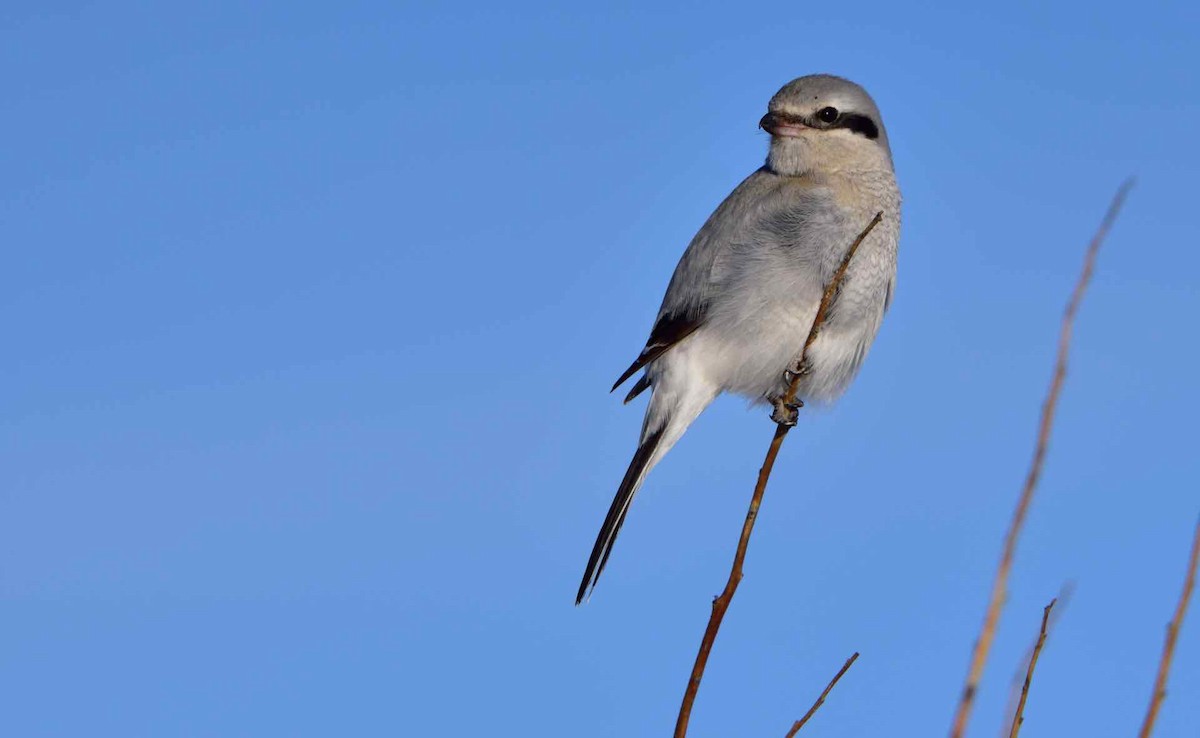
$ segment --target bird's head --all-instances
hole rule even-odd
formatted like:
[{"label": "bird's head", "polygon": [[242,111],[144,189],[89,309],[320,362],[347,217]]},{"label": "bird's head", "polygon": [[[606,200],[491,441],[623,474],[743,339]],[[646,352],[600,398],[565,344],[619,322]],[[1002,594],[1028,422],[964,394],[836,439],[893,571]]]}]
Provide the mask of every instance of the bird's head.
[{"label": "bird's head", "polygon": [[864,89],[851,81],[831,75],[820,74],[802,77],[789,82],[773,96],[759,126],[771,134],[771,143],[766,165],[774,171],[785,176],[796,176],[812,172],[862,171],[892,168],[891,155],[886,132],[876,105]]}]

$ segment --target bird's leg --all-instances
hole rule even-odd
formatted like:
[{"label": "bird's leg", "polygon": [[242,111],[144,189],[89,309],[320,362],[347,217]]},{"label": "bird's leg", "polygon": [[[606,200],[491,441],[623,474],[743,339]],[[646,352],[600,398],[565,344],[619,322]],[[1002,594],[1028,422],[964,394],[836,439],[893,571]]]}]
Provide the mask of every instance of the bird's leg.
[{"label": "bird's leg", "polygon": [[789,427],[794,427],[798,421],[798,410],[805,405],[798,398],[788,402],[782,396],[771,399],[773,410],[770,417],[777,424]]}]

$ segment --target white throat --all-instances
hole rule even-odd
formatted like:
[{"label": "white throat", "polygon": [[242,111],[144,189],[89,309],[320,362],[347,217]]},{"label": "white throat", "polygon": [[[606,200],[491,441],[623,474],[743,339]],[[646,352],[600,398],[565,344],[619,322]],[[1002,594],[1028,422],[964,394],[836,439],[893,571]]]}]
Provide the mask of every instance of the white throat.
[{"label": "white throat", "polygon": [[886,149],[870,140],[848,131],[819,131],[811,130],[794,137],[772,136],[766,163],[771,170],[783,176],[801,176],[816,172],[826,173],[841,172],[892,170],[891,158]]}]

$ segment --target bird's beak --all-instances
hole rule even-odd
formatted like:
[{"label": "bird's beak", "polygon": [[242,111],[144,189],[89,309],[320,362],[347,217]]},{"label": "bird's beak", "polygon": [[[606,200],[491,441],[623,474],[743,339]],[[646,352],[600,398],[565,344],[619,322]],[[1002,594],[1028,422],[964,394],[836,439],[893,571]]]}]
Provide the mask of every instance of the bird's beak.
[{"label": "bird's beak", "polygon": [[802,120],[794,116],[776,112],[768,112],[759,122],[759,127],[769,132],[772,136],[789,137],[797,137],[801,135],[802,131],[808,128]]}]

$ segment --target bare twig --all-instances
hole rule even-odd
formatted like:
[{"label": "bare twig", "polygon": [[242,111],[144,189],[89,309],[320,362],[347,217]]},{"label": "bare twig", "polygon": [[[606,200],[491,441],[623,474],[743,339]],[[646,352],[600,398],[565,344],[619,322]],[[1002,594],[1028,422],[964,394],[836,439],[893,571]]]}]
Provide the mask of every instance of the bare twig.
[{"label": "bare twig", "polygon": [[1029,661],[1016,710],[1014,714],[1008,738],[1017,738],[1020,729],[1024,721],[1023,714],[1033,674],[1041,651],[1047,637],[1048,622],[1052,611],[1058,599],[1053,599],[1044,609],[1039,634]]},{"label": "bare twig", "polygon": [[843,665],[826,687],[817,700],[802,718],[795,722],[792,727],[784,738],[793,738],[804,725],[822,705],[825,699],[833,688],[859,656],[859,652],[855,652]]},{"label": "bare twig", "polygon": [[1114,197],[1086,252],[1081,272],[1067,305],[1062,320],[1056,361],[1052,380],[1042,408],[1034,456],[1004,542],[1003,552],[993,583],[985,618],[974,646],[967,676],[950,731],[951,738],[962,738],[965,731],[1007,594],[1007,583],[1018,539],[1030,506],[1043,466],[1058,400],[1066,374],[1067,360],[1075,317],[1093,272],[1097,252],[1116,218],[1133,182],[1131,178],[1123,183]]},{"label": "bare twig", "polygon": [[[721,594],[713,600],[710,618],[701,642],[680,708],[674,733],[675,738],[685,738],[692,708],[706,665],[712,647],[724,616],[743,575],[742,567],[749,541],[770,474],[782,443],[790,428],[787,424],[778,423],[761,468],[739,539],[729,577]],[[794,403],[797,394],[806,352],[815,340],[826,317],[834,295],[844,276],[851,260],[860,245],[870,232],[882,219],[881,211],[870,222],[853,242],[823,293],[817,312],[794,369],[791,382],[783,399],[784,403]]]},{"label": "bare twig", "polygon": [[[1000,738],[1008,738],[1011,724],[1017,713],[1018,703],[1022,695],[1024,680],[1035,651],[1039,648],[1040,634],[1030,645],[1014,673],[1011,680],[1010,697],[1004,713],[1006,717],[999,733]],[[1073,582],[1069,581],[1063,585],[1054,601],[1054,607],[1046,624],[1045,631],[1047,637],[1051,634],[1071,602],[1075,586]]]},{"label": "bare twig", "polygon": [[1194,585],[1200,554],[1200,523],[1198,521],[1192,544],[1184,586],[1179,599],[1172,619],[1168,624],[1165,642],[1156,677],[1150,704],[1138,738],[1149,738],[1153,730],[1157,715],[1166,694],[1166,683],[1172,660],[1179,631],[1185,616]]}]

